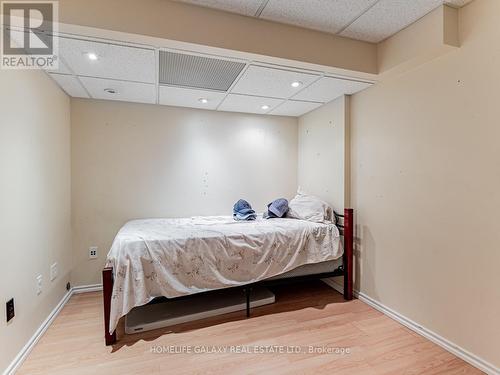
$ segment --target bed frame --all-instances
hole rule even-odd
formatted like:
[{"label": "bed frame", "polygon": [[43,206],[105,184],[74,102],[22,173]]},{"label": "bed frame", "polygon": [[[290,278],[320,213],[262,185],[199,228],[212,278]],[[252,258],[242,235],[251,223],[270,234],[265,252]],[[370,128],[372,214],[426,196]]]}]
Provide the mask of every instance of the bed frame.
[{"label": "bed frame", "polygon": [[[280,284],[298,282],[314,279],[320,279],[339,276],[344,276],[344,287],[343,294],[345,300],[352,300],[353,294],[353,209],[349,208],[344,210],[344,215],[335,213],[337,224],[344,239],[344,245],[343,264],[331,272],[268,280],[263,280],[242,286],[235,287],[232,289],[240,289],[244,291],[246,298],[246,316],[250,317],[250,299],[252,288],[258,286],[270,286]],[[116,335],[116,331],[111,334],[109,332],[109,328],[111,304],[113,285],[113,267],[108,267],[103,269],[102,273],[103,289],[104,322],[105,340],[105,345],[112,345],[117,342]]]}]

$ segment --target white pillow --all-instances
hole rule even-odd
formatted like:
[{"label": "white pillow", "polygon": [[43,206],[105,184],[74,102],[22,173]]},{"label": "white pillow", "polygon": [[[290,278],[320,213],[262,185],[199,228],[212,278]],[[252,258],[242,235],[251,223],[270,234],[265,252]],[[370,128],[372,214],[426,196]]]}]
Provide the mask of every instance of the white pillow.
[{"label": "white pillow", "polygon": [[288,217],[320,223],[334,223],[335,221],[333,210],[327,203],[316,197],[299,192],[289,203],[289,210],[287,215]]}]

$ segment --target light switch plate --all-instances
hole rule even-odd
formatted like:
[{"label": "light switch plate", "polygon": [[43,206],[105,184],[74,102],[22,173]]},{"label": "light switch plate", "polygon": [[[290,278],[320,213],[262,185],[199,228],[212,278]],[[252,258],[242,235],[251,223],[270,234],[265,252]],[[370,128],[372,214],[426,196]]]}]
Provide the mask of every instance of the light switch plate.
[{"label": "light switch plate", "polygon": [[89,247],[89,259],[97,259],[98,257],[98,247]]}]

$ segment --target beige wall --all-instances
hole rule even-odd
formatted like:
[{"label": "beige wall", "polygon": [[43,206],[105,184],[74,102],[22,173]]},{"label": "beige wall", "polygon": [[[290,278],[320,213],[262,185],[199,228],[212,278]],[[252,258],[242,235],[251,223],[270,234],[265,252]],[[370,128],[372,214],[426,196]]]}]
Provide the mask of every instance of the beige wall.
[{"label": "beige wall", "polygon": [[[8,364],[65,293],[64,285],[70,277],[74,285],[98,283],[105,257],[117,229],[131,218],[229,214],[235,199],[246,197],[259,212],[271,198],[293,196],[298,185],[330,202],[338,210],[352,203],[356,213],[357,260],[356,286],[365,294],[499,367],[498,347],[500,342],[500,271],[500,237],[496,217],[500,202],[499,96],[495,90],[500,78],[499,20],[500,0],[477,0],[459,11],[461,48],[399,76],[385,79],[374,87],[352,97],[350,113],[348,100],[340,99],[297,119],[213,112],[136,104],[83,100],[71,100],[71,152],[70,147],[70,101],[42,72],[0,72],[0,232],[3,241],[0,262],[6,266],[0,276],[1,303],[15,296],[17,317],[10,324],[0,323],[0,369]],[[310,44],[311,61],[334,65],[333,56]],[[352,196],[349,203],[349,157],[349,126],[351,122]],[[359,70],[374,72],[371,59],[357,59]],[[361,44],[356,56],[372,56],[375,46]],[[250,50],[256,53],[269,53],[278,39]],[[49,279],[49,266],[58,261],[59,277],[52,283]],[[36,297],[35,276],[44,275],[43,293]],[[88,246],[99,246],[99,260],[88,260]],[[335,64],[350,69],[351,56]],[[237,37],[221,48],[237,47]],[[318,35],[293,28],[310,39]],[[348,40],[337,40],[339,49]],[[293,60],[302,56],[282,54]],[[215,17],[230,17],[209,11]],[[73,233],[71,245],[70,208]]]},{"label": "beige wall", "polygon": [[352,175],[352,200],[356,215],[356,236],[359,240],[359,264],[357,286],[362,292],[497,366],[500,366],[500,248],[500,234],[498,216],[500,205],[500,95],[497,89],[500,83],[500,25],[498,21],[500,0],[477,0],[459,11],[462,48],[391,81],[386,81],[352,97],[351,105]]},{"label": "beige wall", "polygon": [[[214,48],[248,53],[327,66],[338,69],[338,74],[346,74],[350,71],[372,74],[377,74],[377,45],[307,29],[197,6],[176,1],[160,0],[84,0],[59,0],[59,21],[63,23],[62,29],[70,32],[66,25],[79,25],[109,31],[122,32],[141,35]],[[181,49],[192,49],[186,45]]]},{"label": "beige wall", "polygon": [[[5,369],[65,294],[65,285],[68,281],[71,264],[70,193],[70,100],[44,73],[37,71],[10,71],[0,70],[0,235],[1,241],[0,262],[3,266],[0,275],[0,299],[1,303],[0,328],[0,369]],[[6,324],[5,302],[13,296],[15,300],[16,318]],[[59,266],[59,276],[51,283],[49,269],[55,261]],[[40,273],[43,277],[43,292],[36,296],[35,279]]]},{"label": "beige wall", "polygon": [[349,96],[343,96],[299,118],[298,177],[298,185],[304,190],[321,198],[332,205],[337,212],[341,212],[345,207],[349,206],[349,178],[348,174],[349,150],[349,144],[348,140],[349,132],[348,116]]},{"label": "beige wall", "polygon": [[[98,283],[105,258],[115,234],[124,223],[132,218],[157,217],[181,217],[197,215],[232,214],[232,206],[237,199],[246,197],[256,210],[261,212],[270,200],[283,196],[289,198],[295,193],[297,182],[297,120],[292,118],[230,113],[106,101],[72,100],[72,201],[73,245],[75,261],[72,279],[75,285]],[[99,260],[88,260],[88,246],[99,246]]]},{"label": "beige wall", "polygon": [[379,80],[385,79],[389,76],[403,73],[411,70],[423,64],[448,53],[459,47],[459,35],[458,16],[459,10],[446,5],[442,5],[399,32],[381,42],[377,46]]},{"label": "beige wall", "polygon": [[[350,96],[342,96],[327,104],[299,118],[298,159],[298,184],[302,190],[319,197],[330,204],[336,212],[342,213],[344,208],[350,207],[350,143],[349,139],[350,133]],[[335,284],[337,288],[342,289],[343,277],[329,279],[329,285]]]}]

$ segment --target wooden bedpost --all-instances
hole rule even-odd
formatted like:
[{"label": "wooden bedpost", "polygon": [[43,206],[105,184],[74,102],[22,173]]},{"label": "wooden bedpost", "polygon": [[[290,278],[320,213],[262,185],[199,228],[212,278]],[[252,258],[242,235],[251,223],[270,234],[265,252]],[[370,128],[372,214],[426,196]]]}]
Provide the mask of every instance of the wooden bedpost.
[{"label": "wooden bedpost", "polygon": [[103,269],[102,273],[103,291],[104,320],[105,340],[105,344],[108,346],[114,344],[116,341],[116,330],[111,335],[109,332],[110,318],[111,302],[113,287],[113,268],[109,267]]},{"label": "wooden bedpost", "polygon": [[346,208],[344,211],[344,254],[343,258],[344,268],[344,300],[352,300],[353,296],[353,229],[354,231],[353,222],[353,208]]}]

